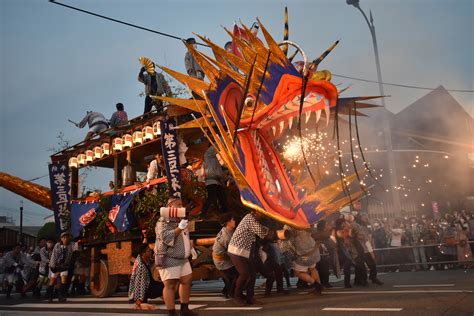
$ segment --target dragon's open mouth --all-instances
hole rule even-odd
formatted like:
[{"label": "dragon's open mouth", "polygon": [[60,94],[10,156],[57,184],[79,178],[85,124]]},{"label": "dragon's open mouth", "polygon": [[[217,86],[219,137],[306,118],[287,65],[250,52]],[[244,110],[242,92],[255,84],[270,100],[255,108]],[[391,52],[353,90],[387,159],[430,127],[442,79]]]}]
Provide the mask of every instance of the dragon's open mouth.
[{"label": "dragon's open mouth", "polygon": [[[258,188],[253,186],[254,191],[258,191],[261,197],[271,209],[288,218],[294,218],[303,202],[304,191],[296,187],[295,177],[288,172],[292,169],[286,165],[273,145],[290,130],[298,125],[301,96],[301,90],[297,90],[284,96],[285,101],[281,101],[261,111],[250,131],[243,131],[238,134],[251,151],[254,168],[257,172],[254,184],[258,184]],[[309,86],[303,100],[302,117],[302,123],[308,123],[312,116],[317,123],[321,118],[324,111],[324,117],[329,118],[330,107],[336,100],[332,99],[333,93],[313,82]],[[243,121],[244,130],[247,122]]]}]

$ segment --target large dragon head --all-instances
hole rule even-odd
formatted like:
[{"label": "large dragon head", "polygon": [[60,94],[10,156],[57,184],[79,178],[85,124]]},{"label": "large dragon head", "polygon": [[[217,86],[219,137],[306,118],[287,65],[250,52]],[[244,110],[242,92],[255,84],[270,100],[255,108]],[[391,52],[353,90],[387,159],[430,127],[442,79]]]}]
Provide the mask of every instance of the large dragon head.
[{"label": "large dragon head", "polygon": [[[203,81],[177,72],[165,67],[161,68],[189,88],[196,97],[191,100],[162,97],[157,98],[178,106],[187,108],[201,114],[199,118],[184,124],[180,128],[200,128],[220,155],[235,179],[240,189],[242,202],[247,206],[264,213],[273,218],[296,227],[305,228],[339,209],[362,195],[362,190],[347,196],[337,199],[344,190],[344,186],[349,184],[356,178],[355,174],[345,177],[344,181],[337,181],[321,187],[319,178],[309,190],[304,190],[300,184],[301,179],[291,175],[281,159],[281,150],[275,146],[275,142],[281,134],[295,126],[301,127],[302,120],[307,122],[311,116],[315,116],[317,125],[324,115],[327,124],[333,112],[348,113],[347,108],[363,98],[339,99],[337,87],[330,82],[330,73],[326,71],[317,71],[317,66],[335,45],[330,48],[317,60],[308,64],[305,53],[294,43],[287,41],[279,45],[259,21],[266,45],[244,25],[233,32],[226,29],[232,39],[234,51],[225,50],[206,38],[198,35],[213,51],[214,57],[208,56],[190,46],[186,46],[203,70],[209,82]],[[293,64],[287,56],[287,45],[293,45],[303,56],[304,62]]]}]

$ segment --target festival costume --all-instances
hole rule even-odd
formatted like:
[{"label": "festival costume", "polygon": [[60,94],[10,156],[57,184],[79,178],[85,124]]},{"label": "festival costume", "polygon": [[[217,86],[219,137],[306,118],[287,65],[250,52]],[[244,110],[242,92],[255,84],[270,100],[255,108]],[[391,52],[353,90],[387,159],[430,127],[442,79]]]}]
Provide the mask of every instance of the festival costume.
[{"label": "festival costume", "polygon": [[123,125],[127,125],[128,123],[128,116],[126,112],[127,111],[117,111],[113,113],[110,119],[110,127],[114,128]]},{"label": "festival costume", "polygon": [[163,74],[156,72],[152,75],[140,71],[138,77],[138,81],[142,82],[145,86],[145,103],[144,114],[145,114],[151,111],[154,104],[157,108],[163,103],[160,101],[155,101],[149,96],[170,96],[172,93],[170,88]]},{"label": "festival costume", "polygon": [[255,247],[256,239],[257,236],[263,239],[268,234],[269,229],[258,222],[256,216],[252,213],[248,213],[240,222],[231,238],[228,249],[228,253],[239,274],[236,280],[235,291],[234,296],[238,299],[242,300],[242,289],[246,288],[247,301],[252,302],[254,294],[254,289],[256,277],[256,268],[251,259],[251,255],[257,255]]},{"label": "festival costume", "polygon": [[162,296],[163,287],[163,283],[153,280],[152,275],[150,269],[148,265],[144,263],[140,255],[139,254],[135,260],[132,270],[132,273],[130,279],[128,295],[129,299],[134,302],[140,301],[141,302],[147,302],[148,299],[155,298]]},{"label": "festival costume", "polygon": [[188,228],[184,228],[178,236],[175,236],[175,230],[178,226],[178,221],[173,218],[168,218],[160,217],[156,225],[155,231],[156,235],[155,251],[155,255],[164,259],[160,261],[159,271],[162,281],[170,279],[178,279],[184,276],[191,274],[192,270],[189,261],[191,250]]},{"label": "festival costume", "polygon": [[86,124],[88,124],[89,130],[89,132],[97,134],[104,130],[108,129],[108,124],[103,114],[96,112],[89,112],[81,121],[78,125],[79,128],[83,128]]},{"label": "festival costume", "polygon": [[213,251],[212,255],[214,264],[221,274],[225,285],[223,290],[223,294],[227,297],[232,297],[235,284],[235,280],[238,274],[230,258],[227,253],[227,249],[234,231],[229,232],[227,228],[223,227],[219,232],[216,237],[213,247]]}]

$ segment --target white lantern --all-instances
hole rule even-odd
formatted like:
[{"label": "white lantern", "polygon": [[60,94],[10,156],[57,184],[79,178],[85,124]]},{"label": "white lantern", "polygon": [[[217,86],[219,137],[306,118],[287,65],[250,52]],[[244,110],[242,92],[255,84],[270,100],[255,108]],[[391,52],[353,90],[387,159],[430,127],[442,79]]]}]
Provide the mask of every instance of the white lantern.
[{"label": "white lantern", "polygon": [[146,141],[151,140],[154,138],[153,127],[149,126],[145,126],[142,130],[143,135],[143,139]]},{"label": "white lantern", "polygon": [[133,143],[136,144],[142,144],[143,142],[143,133],[141,131],[137,131],[133,133]]},{"label": "white lantern", "polygon": [[113,140],[113,150],[116,151],[121,151],[123,147],[123,139],[119,137],[118,137]]},{"label": "white lantern", "polygon": [[128,134],[125,134],[122,139],[123,139],[123,148],[128,148],[132,147],[133,143],[133,140],[132,135]]},{"label": "white lantern", "polygon": [[77,168],[78,166],[78,161],[77,157],[72,157],[69,159],[69,163],[68,164],[70,168]]},{"label": "white lantern", "polygon": [[161,135],[160,122],[158,121],[153,124],[153,132],[155,136]]},{"label": "white lantern", "polygon": [[88,150],[85,152],[86,158],[86,162],[92,162],[94,158],[94,152],[92,150]]},{"label": "white lantern", "polygon": [[[95,146],[93,152],[94,150],[94,159],[98,159],[102,158],[103,154],[103,149],[99,146]],[[107,145],[109,145],[108,143]]]},{"label": "white lantern", "polygon": [[77,157],[78,164],[81,166],[86,164],[86,155],[84,154],[79,154]]},{"label": "white lantern", "polygon": [[103,143],[101,146],[103,156],[104,155],[110,155],[110,144],[108,143]]}]

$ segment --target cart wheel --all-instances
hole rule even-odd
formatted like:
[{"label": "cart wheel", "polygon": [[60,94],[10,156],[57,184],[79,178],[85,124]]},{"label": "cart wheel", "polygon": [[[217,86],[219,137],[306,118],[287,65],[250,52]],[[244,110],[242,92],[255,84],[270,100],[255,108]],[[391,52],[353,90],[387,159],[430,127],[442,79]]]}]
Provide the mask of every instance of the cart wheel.
[{"label": "cart wheel", "polygon": [[91,292],[94,296],[102,298],[107,297],[115,292],[118,284],[118,275],[109,275],[108,265],[106,260],[101,259],[99,263],[98,272],[98,276],[90,276],[95,278],[95,282],[93,287],[90,288]]}]

